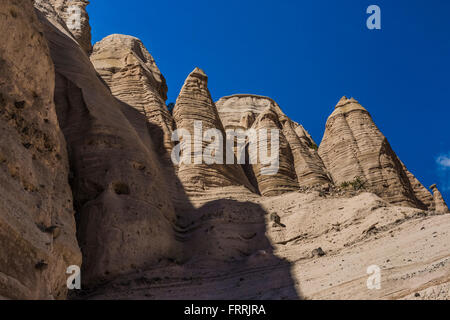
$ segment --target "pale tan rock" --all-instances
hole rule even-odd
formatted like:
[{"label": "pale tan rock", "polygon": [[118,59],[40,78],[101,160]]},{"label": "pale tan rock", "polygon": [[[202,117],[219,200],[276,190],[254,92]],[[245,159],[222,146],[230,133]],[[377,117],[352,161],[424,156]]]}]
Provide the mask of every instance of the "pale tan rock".
[{"label": "pale tan rock", "polygon": [[[356,100],[343,97],[338,104],[327,122],[325,133],[319,149],[319,154],[331,175],[334,182],[338,185],[347,182],[352,182],[359,176],[365,183],[366,188],[391,203],[411,206],[426,209],[428,205],[423,202],[424,196],[420,196],[422,201],[417,198],[415,191],[420,188],[405,168],[392,149],[388,141],[376,126],[370,115]],[[415,186],[410,185],[412,180]]]},{"label": "pale tan rock", "polygon": [[[256,182],[261,195],[266,196],[275,196],[289,192],[297,191],[299,187],[295,170],[292,152],[287,140],[283,134],[281,129],[281,125],[276,114],[270,108],[259,114],[252,127],[258,134],[257,142],[258,148],[258,153],[250,155],[249,159],[251,164],[252,171],[250,176],[254,176]],[[261,162],[259,149],[261,148],[264,138],[261,134],[261,130],[267,131],[267,150],[270,155],[277,152],[272,143],[272,130],[278,131],[279,139],[275,140],[279,144],[279,148],[277,157],[279,162],[274,169],[271,169],[269,164],[264,164]],[[257,160],[253,158],[257,156]]]},{"label": "pale tan rock", "polygon": [[330,184],[331,180],[327,172],[322,160],[318,154],[317,150],[317,146],[307,132],[303,128],[301,125],[297,125],[291,121],[288,117],[282,115],[281,120],[284,135],[289,143],[292,153],[294,162],[294,166],[298,182],[300,186],[308,187],[318,185]]},{"label": "pale tan rock", "polygon": [[[91,28],[89,22],[89,17],[86,8],[90,2],[89,0],[49,0],[49,2],[55,9],[59,16],[63,19],[65,23],[68,28],[80,45],[88,55],[92,52],[91,34]],[[34,0],[37,2],[42,2],[42,0]],[[77,22],[79,18],[79,23]]]},{"label": "pale tan rock", "polygon": [[[322,184],[326,184],[331,182],[324,165],[317,152],[317,146],[307,131],[299,124],[291,120],[284,114],[279,106],[273,99],[261,96],[244,94],[230,96],[221,98],[216,104],[222,121],[226,129],[239,129],[246,130],[251,128],[256,118],[268,109],[272,111],[276,116],[278,122],[282,124],[278,127],[281,131],[282,139],[286,139],[290,150],[286,149],[284,152],[292,153],[281,155],[290,161],[293,161],[294,170],[297,176],[298,185],[303,186],[312,186]],[[285,189],[290,191],[290,188]]]},{"label": "pale tan rock", "polygon": [[225,129],[250,129],[255,119],[262,113],[269,109],[279,116],[284,115],[280,108],[275,101],[270,98],[262,96],[246,94],[237,94],[235,95],[223,97],[216,102],[217,109]]},{"label": "pale tan rock", "polygon": [[[225,132],[214,103],[208,89],[208,78],[204,72],[197,67],[188,77],[185,82],[177,99],[173,114],[177,129],[184,129],[190,132],[191,138],[191,146],[190,165],[183,162],[179,165],[178,176],[182,183],[187,194],[192,197],[200,195],[209,189],[214,188],[230,187],[231,186],[244,187],[253,192],[254,188],[249,182],[242,168],[235,159],[234,164],[226,164],[226,148]],[[194,122],[199,121],[202,125],[203,134],[210,129],[215,129],[219,130],[223,138],[222,164],[206,164],[201,157],[199,163],[195,164],[196,153],[200,157],[209,143],[202,141],[197,142],[203,147],[199,154],[195,149]]]},{"label": "pale tan rock", "polygon": [[429,188],[433,191],[434,207],[435,211],[439,213],[448,213],[450,212],[448,207],[441,193],[438,189],[436,184],[434,184]]},{"label": "pale tan rock", "polygon": [[432,195],[429,190],[426,189],[423,185],[406,167],[400,159],[399,160],[402,164],[403,169],[406,173],[414,193],[416,197],[419,201],[419,203],[421,203],[427,208],[430,210],[434,210],[434,200]]},{"label": "pale tan rock", "polygon": [[[185,237],[193,239],[189,243],[194,251],[195,259],[181,265],[165,265],[148,271],[118,279],[93,293],[86,299],[234,299],[238,300],[275,299],[342,300],[354,299],[385,300],[408,299],[448,299],[448,289],[450,282],[450,260],[448,252],[450,215],[435,215],[425,216],[423,211],[415,208],[393,206],[372,193],[363,193],[351,198],[323,197],[318,192],[300,193],[293,192],[274,197],[262,197],[258,200],[218,201],[202,208],[193,228],[186,230]],[[370,290],[367,285],[370,275],[368,271],[371,266],[377,266],[381,273],[381,290]],[[323,256],[312,256],[312,252],[320,247],[327,254]],[[419,291],[422,297],[414,298]],[[148,281],[157,278],[161,280]]]},{"label": "pale tan rock", "polygon": [[[7,299],[65,299],[67,294],[66,279],[66,269],[71,265],[81,265],[81,255],[77,242],[72,195],[68,181],[69,165],[65,141],[58,124],[53,96],[55,81],[54,70],[46,41],[42,35],[40,25],[35,15],[32,3],[27,0],[3,0],[0,9],[0,40],[2,44],[0,48],[0,129],[2,136],[0,143],[0,297]],[[59,234],[53,233],[58,228]]]},{"label": "pale tan rock", "polygon": [[116,98],[134,108],[146,118],[149,124],[149,131],[156,151],[167,163],[171,163],[170,156],[173,146],[171,139],[174,121],[165,104],[167,97],[167,87],[166,82],[155,61],[139,39],[129,36],[115,34],[107,37],[95,45],[90,58],[96,70],[109,87]]},{"label": "pale tan rock", "polygon": [[177,259],[179,252],[174,229],[175,213],[168,190],[160,183],[164,178],[148,129],[148,119],[134,108],[118,101],[99,77],[87,56],[79,45],[58,21],[56,13],[46,6],[39,6],[38,14],[44,26],[44,33],[49,45],[56,72],[56,87],[55,98],[59,122],[67,141],[73,174],[72,182],[78,226],[78,239],[83,252],[82,282],[84,286],[90,286],[102,281],[152,265],[163,259]]}]

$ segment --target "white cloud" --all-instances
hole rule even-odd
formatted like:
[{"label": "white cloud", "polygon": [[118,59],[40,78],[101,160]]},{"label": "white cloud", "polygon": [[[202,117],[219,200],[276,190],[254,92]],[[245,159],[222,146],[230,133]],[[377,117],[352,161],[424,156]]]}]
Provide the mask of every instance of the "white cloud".
[{"label": "white cloud", "polygon": [[450,192],[450,153],[446,154],[442,154],[436,158],[437,170],[437,175],[440,181],[439,182],[440,187],[441,191],[448,192]]},{"label": "white cloud", "polygon": [[436,160],[437,164],[443,169],[450,169],[450,154],[448,155],[440,155]]}]

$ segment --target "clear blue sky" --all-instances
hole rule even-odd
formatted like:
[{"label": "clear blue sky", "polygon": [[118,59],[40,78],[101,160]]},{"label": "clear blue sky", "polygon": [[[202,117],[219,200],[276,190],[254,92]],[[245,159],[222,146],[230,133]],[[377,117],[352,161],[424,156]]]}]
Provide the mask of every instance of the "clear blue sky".
[{"label": "clear blue sky", "polygon": [[[154,57],[167,80],[169,88],[169,102],[174,102],[187,75],[198,65],[209,75],[211,95],[216,100],[223,96],[238,93],[250,93],[270,96],[278,102],[286,114],[306,127],[319,144],[322,138],[327,118],[342,95],[356,98],[368,110],[399,156],[407,166],[427,187],[438,181],[446,199],[450,202],[450,143],[449,139],[450,91],[450,0],[320,0],[214,0],[172,0],[154,1],[132,0],[93,0],[88,9],[91,19],[93,43],[112,33],[133,35],[141,39]],[[382,30],[369,31],[366,26],[366,8],[373,3],[381,7],[382,13]]]}]

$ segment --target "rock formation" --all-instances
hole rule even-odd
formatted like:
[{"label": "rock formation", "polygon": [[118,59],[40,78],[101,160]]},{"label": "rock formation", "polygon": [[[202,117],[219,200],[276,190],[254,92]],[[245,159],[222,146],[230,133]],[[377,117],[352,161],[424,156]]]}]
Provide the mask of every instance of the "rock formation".
[{"label": "rock formation", "polygon": [[[293,163],[293,167],[296,174],[297,185],[308,187],[316,185],[326,184],[331,182],[324,165],[317,152],[317,147],[311,137],[303,127],[299,124],[294,122],[285,115],[277,103],[273,100],[269,98],[260,96],[240,94],[221,98],[217,103],[217,107],[222,121],[226,129],[238,129],[247,130],[251,128],[256,118],[263,113],[270,109],[275,116],[282,141],[287,141],[288,148],[284,148],[280,156],[288,161]],[[292,181],[287,181],[285,186],[292,186]],[[286,187],[284,192],[292,191],[291,187]]]},{"label": "rock formation", "polygon": [[348,183],[361,178],[367,189],[393,204],[412,206],[427,209],[427,204],[417,198],[416,191],[424,187],[414,183],[414,187],[410,184],[414,178],[408,172],[395,154],[387,140],[375,125],[370,115],[356,100],[343,97],[336,106],[335,110],[327,121],[325,133],[319,149],[319,154],[330,173],[334,182],[338,185]]},{"label": "rock formation", "polygon": [[[302,125],[289,119],[273,99],[252,95],[238,95],[222,98],[216,104],[211,100],[206,73],[197,68],[188,77],[180,93],[172,116],[165,106],[167,95],[166,83],[152,56],[137,38],[114,34],[97,43],[90,58],[90,27],[83,0],[34,0],[35,11],[29,0],[4,0],[0,9],[1,45],[0,53],[0,215],[0,299],[63,299],[67,297],[66,272],[69,266],[82,266],[82,293],[71,293],[70,298],[164,299],[450,299],[450,261],[448,254],[450,214],[441,194],[433,184],[434,198],[400,161],[368,113],[356,100],[343,98],[328,120],[324,137],[319,149]],[[251,137],[244,141],[245,164],[236,162],[241,150],[236,144],[235,154],[226,152],[225,129],[256,132],[257,152],[267,144],[267,152],[254,153]],[[366,290],[367,267],[372,264],[383,269],[382,289]],[[202,157],[198,163],[172,163],[171,152],[188,145],[181,159]],[[73,22],[72,4],[81,7],[81,23],[79,29]],[[197,138],[195,133],[200,123],[202,134]],[[181,145],[171,139],[181,137]],[[270,161],[263,161],[261,153]]]},{"label": "rock formation", "polygon": [[[89,22],[89,17],[87,13],[86,8],[89,3],[89,0],[49,0],[50,3],[54,8],[58,14],[64,21],[67,27],[83,49],[88,55],[92,52],[91,36],[91,28]],[[41,2],[43,0],[34,0],[37,2]]]},{"label": "rock formation", "polygon": [[[185,191],[192,196],[212,188],[235,186],[244,186],[253,192],[254,189],[247,179],[241,166],[234,160],[234,164],[226,164],[226,150],[225,131],[212,98],[208,89],[208,79],[205,73],[197,67],[188,77],[185,82],[178,97],[173,113],[173,116],[178,130],[187,130],[190,134],[191,141],[182,141],[191,145],[191,154],[184,154],[186,161],[180,163],[178,171],[179,178],[183,184]],[[206,164],[201,157],[206,154],[213,154],[213,152],[208,153],[204,150],[213,142],[220,143],[218,150],[222,150],[221,154],[217,154],[223,164]],[[204,135],[209,129],[217,129],[221,135],[217,141],[213,137],[209,143],[203,139]],[[198,137],[195,133],[194,126],[196,122],[201,124],[203,134]],[[196,151],[196,145],[201,147]]]},{"label": "rock formation", "polygon": [[[93,52],[90,58],[95,68],[100,75],[110,88],[113,95],[123,102],[134,108],[144,115],[149,123],[154,129],[150,128],[152,139],[155,144],[162,142],[161,145],[155,146],[159,154],[166,153],[170,155],[173,145],[171,139],[173,124],[173,120],[166,106],[165,102],[167,98],[167,85],[153,58],[144,46],[141,41],[133,37],[115,34],[107,37],[101,41],[95,44]],[[163,136],[157,132],[157,129],[162,130]]]},{"label": "rock formation", "polygon": [[434,207],[435,211],[439,213],[448,213],[450,212],[448,207],[442,195],[438,189],[436,184],[434,184],[429,188],[433,191]]},{"label": "rock formation", "polygon": [[[225,97],[218,100],[216,104],[221,120],[225,129],[249,129],[253,124],[255,118],[268,109],[273,111],[278,116],[284,115],[278,105],[270,98],[261,96],[246,94],[239,94]],[[244,119],[253,119],[253,121],[249,121]]]},{"label": "rock formation", "polygon": [[175,214],[171,199],[165,187],[159,183],[163,178],[157,156],[148,129],[147,118],[133,108],[117,100],[98,76],[88,57],[63,26],[58,23],[56,13],[49,6],[39,6],[38,15],[44,27],[44,33],[49,45],[56,72],[56,82],[55,99],[59,122],[66,139],[68,146],[72,172],[71,182],[77,214],[78,240],[83,253],[83,279],[85,285],[91,285],[112,277],[154,264],[165,258],[176,259],[177,251],[173,227],[175,219]]},{"label": "rock formation", "polygon": [[0,299],[60,299],[66,297],[66,269],[71,265],[81,265],[81,256],[76,239],[76,234],[72,195],[68,182],[69,164],[64,138],[58,124],[53,97],[55,78],[53,66],[46,41],[43,36],[31,2],[27,0],[3,0],[0,9],[1,44],[0,51],[0,130],[2,134],[0,147]]},{"label": "rock formation", "polygon": [[[250,153],[249,160],[252,165],[251,175],[257,183],[258,188],[262,196],[276,196],[284,193],[296,191],[299,189],[297,178],[294,167],[294,161],[291,150],[287,140],[281,132],[281,125],[276,114],[270,109],[259,114],[251,129],[254,129],[257,135],[257,145],[254,153]],[[261,158],[262,154],[271,160],[266,162]],[[279,137],[274,139],[272,129],[276,132]],[[267,148],[262,147],[267,143]]]}]

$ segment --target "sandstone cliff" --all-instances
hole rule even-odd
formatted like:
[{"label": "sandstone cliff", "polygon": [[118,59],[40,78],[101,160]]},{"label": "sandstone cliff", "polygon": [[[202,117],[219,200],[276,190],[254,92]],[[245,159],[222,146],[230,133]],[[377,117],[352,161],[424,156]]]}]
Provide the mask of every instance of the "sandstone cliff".
[{"label": "sandstone cliff", "polygon": [[[91,28],[89,22],[89,17],[87,13],[86,8],[89,4],[89,0],[49,0],[48,2],[52,5],[58,14],[64,21],[67,27],[83,49],[88,55],[92,52],[91,36]],[[36,0],[36,2],[40,2],[43,0]]]},{"label": "sandstone cliff", "polygon": [[174,259],[177,251],[173,228],[175,214],[171,199],[165,187],[158,184],[163,178],[147,125],[147,118],[132,107],[118,101],[98,76],[88,57],[79,45],[59,22],[56,13],[50,6],[39,6],[38,15],[44,27],[44,33],[49,45],[56,71],[56,84],[55,99],[59,122],[67,141],[72,172],[71,182],[77,214],[78,238],[83,254],[83,277],[85,285],[94,284],[109,278],[157,263],[160,259],[169,258]]},{"label": "sandstone cliff", "polygon": [[[190,154],[184,154],[185,160],[180,163],[178,171],[179,178],[183,184],[185,190],[188,195],[193,196],[199,193],[203,193],[209,189],[235,186],[239,187],[243,186],[252,192],[254,189],[243,172],[242,167],[233,160],[234,164],[226,164],[226,150],[225,131],[212,98],[208,89],[208,79],[205,73],[197,67],[187,78],[182,88],[173,111],[173,116],[178,130],[187,130],[190,134],[191,141],[184,140],[183,142],[191,145],[190,149]],[[205,150],[212,142],[219,143],[218,150],[222,150],[218,156],[223,164],[206,164],[202,158],[205,154],[212,155],[214,159],[213,149],[209,153]],[[210,142],[205,141],[204,134],[210,129],[217,129],[222,137],[209,137]],[[201,122],[202,129],[202,133],[199,137],[195,133],[194,126],[197,121]],[[196,145],[200,146],[199,150],[196,150]]]},{"label": "sandstone cliff", "polygon": [[2,45],[0,49],[0,130],[2,134],[0,147],[0,299],[60,299],[66,296],[66,269],[71,265],[81,265],[81,256],[76,239],[72,194],[68,183],[69,165],[65,141],[58,124],[53,96],[55,81],[54,70],[48,47],[30,1],[24,0],[5,0],[0,7],[0,38]]},{"label": "sandstone cliff", "polygon": [[[285,193],[295,191],[299,189],[297,178],[294,167],[294,161],[291,150],[287,140],[280,131],[281,125],[275,112],[268,108],[267,110],[259,114],[254,123],[251,129],[255,129],[257,136],[257,146],[254,153],[249,155],[249,160],[252,165],[250,176],[254,176],[256,182],[261,195],[266,196],[276,196]],[[264,163],[261,156],[267,157],[271,160]],[[277,157],[276,161],[273,161],[272,155]],[[277,132],[278,137],[272,136]],[[278,149],[274,146],[278,143]],[[262,147],[267,144],[267,148]]]},{"label": "sandstone cliff", "polygon": [[297,185],[307,187],[318,185],[326,184],[331,182],[324,165],[316,150],[316,145],[311,137],[303,127],[299,124],[294,122],[285,115],[277,103],[273,100],[269,98],[260,96],[241,94],[222,98],[217,103],[217,107],[222,121],[226,129],[238,129],[247,130],[253,127],[256,118],[268,110],[274,115],[275,126],[280,130],[281,140],[287,143],[280,154],[281,162],[287,162],[292,163],[294,170],[290,173],[291,177],[287,179],[286,186],[291,186],[277,192],[287,192],[292,191],[292,173],[296,174],[295,180]]},{"label": "sandstone cliff", "polygon": [[[426,209],[431,202],[426,194],[424,187],[418,184],[397,157],[387,140],[376,126],[370,115],[356,100],[343,97],[327,121],[325,133],[319,149],[319,154],[337,185],[350,182],[360,178],[367,188],[384,199],[394,204],[405,205]],[[421,192],[420,200],[416,194]]]}]

